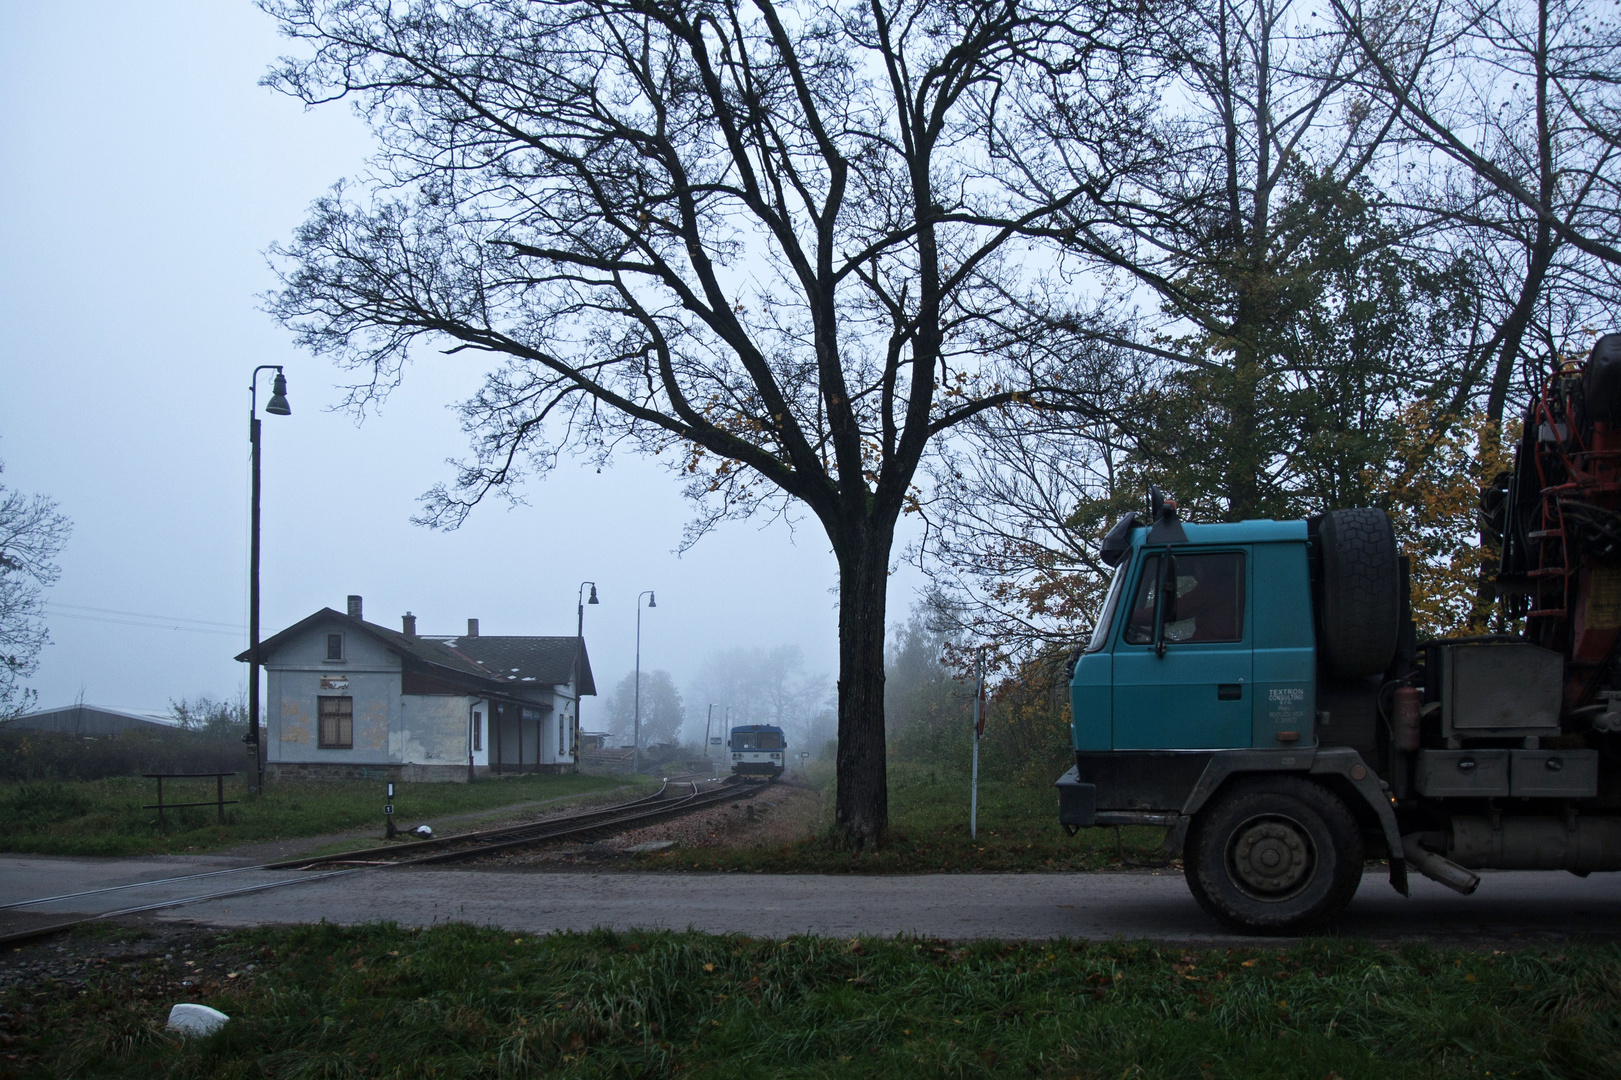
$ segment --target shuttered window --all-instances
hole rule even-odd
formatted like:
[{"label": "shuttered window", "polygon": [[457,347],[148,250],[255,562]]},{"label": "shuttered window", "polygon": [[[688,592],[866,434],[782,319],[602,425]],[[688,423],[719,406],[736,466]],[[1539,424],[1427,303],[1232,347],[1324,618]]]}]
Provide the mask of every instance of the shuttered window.
[{"label": "shuttered window", "polygon": [[318,697],[319,717],[318,748],[352,749],[352,697]]}]

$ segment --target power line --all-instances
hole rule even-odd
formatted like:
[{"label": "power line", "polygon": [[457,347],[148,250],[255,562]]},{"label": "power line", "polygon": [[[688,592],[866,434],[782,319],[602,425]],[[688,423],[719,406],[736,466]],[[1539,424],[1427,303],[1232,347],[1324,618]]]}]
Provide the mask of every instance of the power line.
[{"label": "power line", "polygon": [[140,621],[61,611],[51,611],[47,605],[48,613],[51,617],[90,621],[148,629],[179,631],[235,638],[243,637],[243,632],[192,626],[174,625],[151,621]]},{"label": "power line", "polygon": [[46,602],[45,607],[50,608],[93,613],[100,615],[116,615],[144,619],[154,619],[169,623],[182,623],[231,629],[237,632],[243,632],[245,628],[243,623],[218,621],[115,609],[107,609],[83,605],[71,604],[54,600]]}]

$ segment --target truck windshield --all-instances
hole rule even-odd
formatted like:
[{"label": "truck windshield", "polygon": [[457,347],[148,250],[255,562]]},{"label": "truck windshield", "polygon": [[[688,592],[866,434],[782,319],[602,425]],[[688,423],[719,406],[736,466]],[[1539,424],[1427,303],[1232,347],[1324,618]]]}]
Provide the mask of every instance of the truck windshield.
[{"label": "truck windshield", "polygon": [[1117,567],[1093,632],[1085,651],[1089,653],[1101,651],[1107,642],[1108,633],[1131,560],[1125,560]]}]

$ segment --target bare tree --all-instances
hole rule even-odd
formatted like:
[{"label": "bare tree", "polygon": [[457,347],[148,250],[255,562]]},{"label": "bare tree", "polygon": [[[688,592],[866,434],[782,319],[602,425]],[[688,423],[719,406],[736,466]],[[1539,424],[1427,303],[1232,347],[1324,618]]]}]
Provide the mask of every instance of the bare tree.
[{"label": "bare tree", "polygon": [[41,589],[54,583],[60,574],[55,560],[71,534],[71,522],[57,510],[57,504],[45,495],[26,495],[0,483],[0,723],[26,712],[36,699],[36,692],[19,684],[37,669],[38,655],[48,640]]},{"label": "bare tree", "polygon": [[1483,392],[1488,419],[1500,424],[1531,354],[1539,374],[1548,360],[1575,346],[1591,316],[1611,304],[1621,277],[1621,83],[1614,74],[1621,45],[1621,22],[1613,11],[1575,0],[1443,0],[1439,3],[1332,1],[1346,33],[1364,60],[1364,84],[1400,118],[1402,134],[1451,169],[1436,186],[1430,204],[1477,245],[1493,274],[1498,314],[1457,389],[1458,403]]},{"label": "bare tree", "polygon": [[887,822],[882,688],[885,593],[896,520],[915,495],[919,466],[933,438],[986,410],[1055,402],[1061,393],[1045,350],[1023,348],[1041,328],[1064,208],[1087,197],[1087,179],[1036,190],[1007,163],[1045,135],[1033,119],[1064,114],[1076,154],[1125,161],[1140,142],[1133,120],[1153,88],[1132,77],[1125,54],[1101,46],[1109,8],[1066,0],[888,0],[843,4],[726,0],[716,2],[265,0],[263,5],[306,52],[277,66],[268,82],[310,104],[351,98],[383,147],[363,193],[341,188],[319,202],[290,245],[275,251],[285,282],[271,308],[306,346],[363,372],[350,404],[361,408],[396,382],[412,346],[424,340],[502,360],[462,413],[478,452],[453,485],[435,490],[424,519],[454,526],[477,500],[572,451],[603,457],[620,444],[675,456],[705,508],[689,539],[725,516],[807,507],[825,530],[838,562],[840,599],[838,822],[854,846],[878,841]]},{"label": "bare tree", "polygon": [[[1051,412],[1034,423],[987,413],[963,426],[964,439],[936,466],[935,496],[924,505],[932,525],[933,575],[961,622],[956,629],[1024,659],[1090,629],[1108,575],[1094,553],[1101,533],[1125,510],[1140,508],[1146,484],[1156,481],[1197,518],[1291,517],[1337,506],[1379,504],[1369,463],[1382,460],[1410,401],[1433,401],[1442,413],[1471,364],[1470,342],[1482,317],[1472,259],[1437,240],[1441,215],[1387,197],[1397,111],[1363,92],[1368,67],[1347,35],[1286,0],[1223,0],[1219,3],[1155,8],[1150,31],[1129,46],[1171,82],[1143,129],[1167,167],[1108,169],[1084,161],[1100,197],[1068,207],[1072,248],[1112,271],[1118,292],[1069,319],[1086,337],[1073,343],[1070,371],[1117,388],[1088,412]],[[1083,171],[1064,150],[1074,139],[1060,124],[1020,165],[1045,185]]]}]

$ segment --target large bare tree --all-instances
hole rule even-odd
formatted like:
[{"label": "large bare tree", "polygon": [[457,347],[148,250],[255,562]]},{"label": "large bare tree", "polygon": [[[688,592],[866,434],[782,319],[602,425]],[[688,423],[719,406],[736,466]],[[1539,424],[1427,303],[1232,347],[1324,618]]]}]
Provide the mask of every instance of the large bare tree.
[{"label": "large bare tree", "polygon": [[463,413],[477,456],[428,500],[427,519],[452,526],[481,498],[568,452],[603,455],[619,444],[677,455],[703,508],[693,534],[726,516],[804,506],[823,525],[840,568],[838,822],[855,846],[878,841],[887,822],[883,707],[885,591],[897,519],[916,496],[920,461],[938,435],[988,410],[1072,403],[1074,386],[1052,369],[1064,360],[1039,344],[1061,260],[1058,215],[1088,195],[1089,169],[1057,188],[1034,188],[1010,166],[1062,118],[1072,160],[1128,163],[1144,143],[1134,125],[1139,97],[1152,92],[1121,52],[1099,45],[1112,14],[1105,5],[1056,0],[865,0],[848,4],[762,0],[266,0],[264,6],[303,51],[278,65],[269,82],[311,104],[351,99],[381,144],[369,182],[324,197],[291,243],[275,251],[285,277],[273,311],[309,347],[363,372],[350,403],[359,408],[394,384],[419,341],[500,359]]}]

